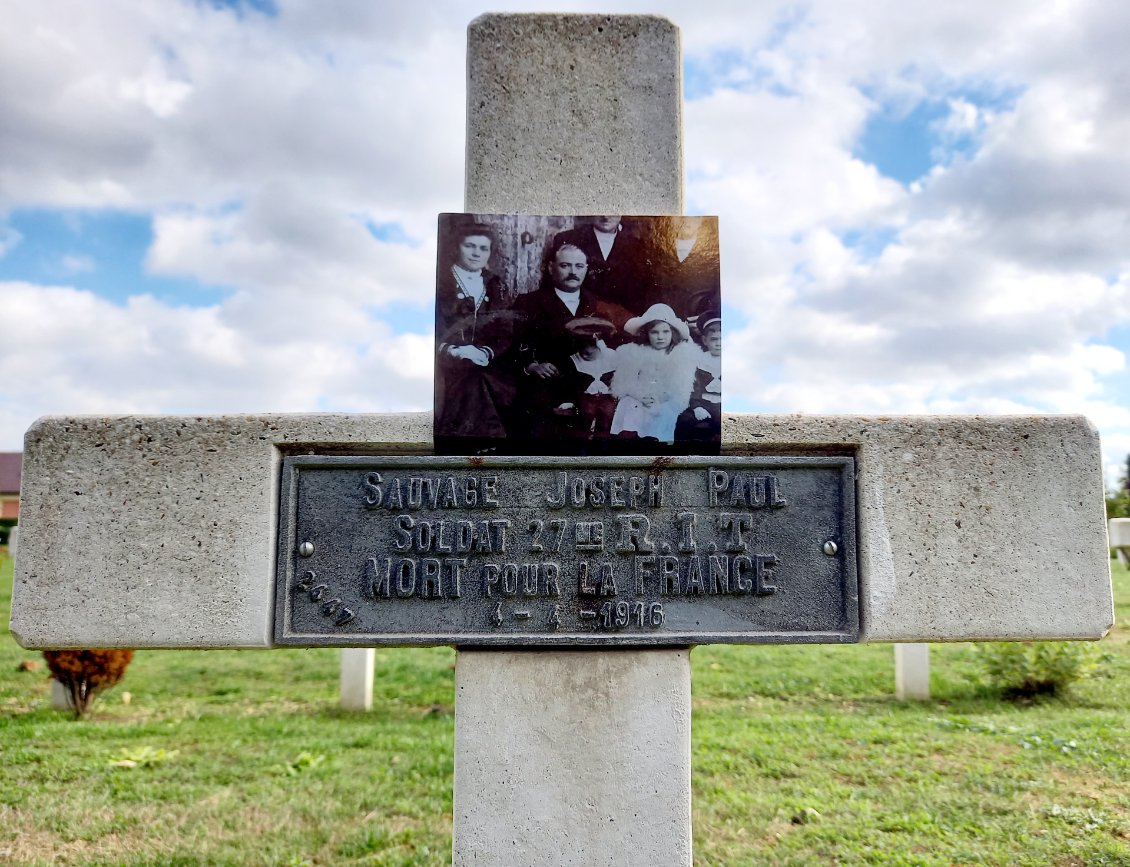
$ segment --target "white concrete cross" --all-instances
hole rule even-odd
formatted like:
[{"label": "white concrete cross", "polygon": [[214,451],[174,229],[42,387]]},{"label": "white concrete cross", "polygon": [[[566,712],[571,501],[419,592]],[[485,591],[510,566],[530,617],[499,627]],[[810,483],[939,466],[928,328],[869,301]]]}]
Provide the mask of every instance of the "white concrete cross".
[{"label": "white concrete cross", "polygon": [[[27,432],[11,631],[27,647],[262,647],[272,645],[280,467],[284,455],[308,453],[429,454],[431,415],[289,415],[48,417]],[[724,454],[848,453],[856,458],[861,641],[910,643],[988,639],[1098,639],[1113,622],[1098,435],[1081,417],[881,417],[726,414],[723,424]],[[650,650],[460,650],[456,671],[454,861],[457,865],[691,864],[689,649]],[[646,16],[487,15],[469,26],[466,211],[478,213],[678,213],[682,211],[681,66],[678,29],[665,19]]]}]

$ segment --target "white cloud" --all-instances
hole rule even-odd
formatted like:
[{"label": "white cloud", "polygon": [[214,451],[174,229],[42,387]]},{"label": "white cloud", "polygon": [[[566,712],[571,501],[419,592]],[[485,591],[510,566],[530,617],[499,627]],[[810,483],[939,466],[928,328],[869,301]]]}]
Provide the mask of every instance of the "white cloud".
[{"label": "white cloud", "polygon": [[173,116],[194,88],[186,81],[178,80],[170,76],[170,71],[154,58],[148,62],[145,72],[136,78],[122,80],[119,85],[119,93],[126,101],[135,101],[143,105],[159,118],[167,118]]},{"label": "white cloud", "polygon": [[334,298],[348,299],[355,305],[371,305],[397,301],[420,301],[434,279],[435,237],[417,247],[376,239],[356,215],[307,198],[292,185],[276,185],[260,191],[254,202],[244,208],[221,210],[178,210],[158,215],[153,222],[154,239],[145,266],[155,274],[193,276],[207,283],[242,287],[253,291],[256,298],[278,297],[317,298],[317,307]]},{"label": "white cloud", "polygon": [[[793,92],[713,95],[712,100],[731,108],[712,119],[721,125],[743,99],[798,105],[797,123],[759,109],[778,152],[769,154],[747,133],[744,152],[736,145],[690,185],[693,197],[741,215],[740,268],[730,271],[725,291],[750,316],[750,325],[727,334],[727,380],[746,406],[808,411],[1085,412],[1097,419],[1114,443],[1130,427],[1120,394],[1104,384],[1124,364],[1124,351],[1103,341],[1110,326],[1130,321],[1126,256],[1130,248],[1130,103],[1121,84],[1127,55],[1109,32],[1126,32],[1126,6],[1095,3],[1013,5],[986,15],[979,3],[926,8],[884,3],[815,4],[773,49],[773,63]],[[863,95],[910,104],[925,96],[948,103],[949,113],[934,129],[943,145],[975,148],[964,157],[935,152],[949,164],[904,193],[885,191],[882,180],[851,173],[850,149],[870,107],[853,110]],[[895,241],[877,260],[837,239],[843,227],[873,229],[877,224],[894,233]],[[962,94],[1017,92],[1015,106],[979,107]],[[773,237],[742,260],[742,236]],[[722,138],[704,133],[718,151],[740,125],[731,120]],[[822,93],[806,83],[832,81]],[[700,124],[692,104],[687,119]]]},{"label": "white cloud", "polygon": [[336,307],[329,335],[318,327],[306,328],[303,307],[290,310],[288,330],[252,329],[229,309],[171,307],[149,296],[135,296],[123,307],[67,286],[49,287],[9,282],[0,284],[5,314],[5,339],[0,345],[0,367],[4,372],[0,403],[0,442],[17,444],[30,421],[45,413],[174,412],[304,411],[316,408],[325,394],[341,392],[330,409],[424,409],[430,402],[430,371],[427,366],[432,335],[394,334],[386,324],[357,312],[353,306]]},{"label": "white cloud", "polygon": [[[725,300],[744,320],[727,331],[728,399],[758,408],[851,411],[1085,411],[1101,424],[1107,449],[1130,445],[1130,421],[1120,392],[1125,352],[1117,328],[1130,322],[1130,57],[1130,4],[1099,1],[958,0],[925,6],[890,0],[807,2],[602,3],[585,1],[573,9],[665,12],[682,27],[685,54],[717,79],[685,111],[688,208],[721,215]],[[146,270],[232,288],[224,302],[205,309],[175,308],[142,296],[118,306],[66,287],[3,285],[5,322],[18,322],[19,370],[26,384],[0,386],[0,444],[9,447],[37,411],[103,410],[379,408],[426,407],[430,393],[429,336],[399,333],[384,317],[389,304],[427,307],[431,291],[435,212],[460,209],[463,175],[465,26],[472,14],[461,4],[328,4],[282,0],[277,18],[186,2],[14,2],[0,10],[0,209],[126,207],[155,217]],[[914,186],[901,185],[854,155],[870,116],[893,107],[907,111],[924,98],[948,108],[934,128],[937,168]],[[374,239],[365,223],[399,225],[416,247]],[[497,9],[548,8],[559,4],[505,0]],[[21,241],[11,228],[0,231],[0,256]],[[858,235],[890,241],[881,253],[853,240]]]},{"label": "white cloud", "polygon": [[310,201],[391,211],[413,231],[430,227],[430,214],[459,205],[462,170],[461,148],[447,145],[463,138],[462,35],[455,26],[432,34],[423,18],[414,43],[396,43],[389,31],[369,42],[308,26],[313,9],[274,21],[254,16],[249,20],[210,5],[169,2],[84,4],[16,2],[5,7],[6,25],[0,35],[0,74],[6,83],[0,102],[4,117],[5,159],[0,166],[0,186],[8,200],[25,205],[155,208],[190,202],[208,206],[253,199],[263,185],[291,178]]},{"label": "white cloud", "polygon": [[96,263],[92,257],[80,254],[65,254],[60,261],[60,267],[62,271],[71,274],[93,272],[96,268]]}]

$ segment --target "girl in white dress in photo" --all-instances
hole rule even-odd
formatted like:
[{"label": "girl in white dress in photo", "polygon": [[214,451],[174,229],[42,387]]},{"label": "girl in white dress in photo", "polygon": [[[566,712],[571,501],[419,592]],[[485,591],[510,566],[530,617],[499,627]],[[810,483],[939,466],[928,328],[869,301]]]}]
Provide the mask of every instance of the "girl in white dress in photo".
[{"label": "girl in white dress in photo", "polygon": [[616,365],[610,392],[619,399],[612,422],[611,433],[625,435],[635,434],[641,438],[653,438],[662,442],[673,442],[676,422],[681,412],[687,408],[694,385],[697,361],[702,352],[689,341],[689,328],[683,320],[679,319],[668,304],[652,304],[642,315],[628,320],[623,329],[635,338],[635,342],[623,345],[616,350]]}]

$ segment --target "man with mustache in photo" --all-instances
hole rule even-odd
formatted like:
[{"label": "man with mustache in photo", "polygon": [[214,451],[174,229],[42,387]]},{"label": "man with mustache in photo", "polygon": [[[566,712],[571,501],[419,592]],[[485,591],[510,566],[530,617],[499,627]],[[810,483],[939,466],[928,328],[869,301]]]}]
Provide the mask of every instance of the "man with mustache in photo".
[{"label": "man with mustache in photo", "polygon": [[639,240],[621,225],[621,215],[599,215],[587,218],[578,218],[578,226],[555,235],[554,242],[571,243],[586,254],[588,267],[586,288],[605,300],[622,306],[634,314],[640,313],[648,306],[642,297],[641,288],[650,284],[652,278],[645,268],[647,252]]},{"label": "man with mustache in photo", "polygon": [[575,348],[575,336],[565,326],[577,317],[596,317],[611,322],[617,331],[609,340],[613,346],[622,341],[623,325],[631,315],[625,308],[600,298],[587,288],[588,256],[569,240],[555,240],[548,252],[542,288],[516,299],[515,309],[520,326],[519,338],[515,341],[520,410],[526,414],[529,422],[526,430],[533,443],[556,435],[560,422],[545,397],[553,391],[544,387],[548,381],[561,377]]}]

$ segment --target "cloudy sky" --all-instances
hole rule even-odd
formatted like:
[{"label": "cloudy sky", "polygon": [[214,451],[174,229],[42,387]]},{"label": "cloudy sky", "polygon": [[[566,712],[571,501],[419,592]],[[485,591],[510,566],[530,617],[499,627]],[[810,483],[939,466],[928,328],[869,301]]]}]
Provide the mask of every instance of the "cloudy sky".
[{"label": "cloudy sky", "polygon": [[41,413],[384,410],[429,409],[435,214],[462,209],[466,24],[483,10],[660,12],[680,24],[683,38],[688,212],[720,215],[726,312],[726,406],[733,410],[877,413],[1085,413],[1101,428],[1108,464],[1119,464],[1130,449],[1130,7],[1124,0],[952,0],[931,5],[894,0],[507,3],[262,0],[234,3],[175,0],[5,0],[0,6],[0,450],[18,450],[26,427]]}]

